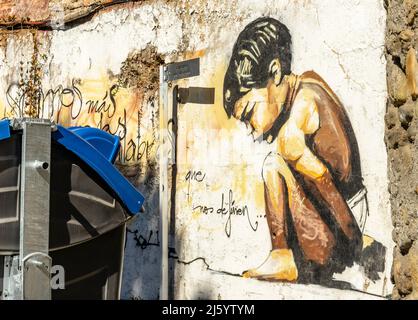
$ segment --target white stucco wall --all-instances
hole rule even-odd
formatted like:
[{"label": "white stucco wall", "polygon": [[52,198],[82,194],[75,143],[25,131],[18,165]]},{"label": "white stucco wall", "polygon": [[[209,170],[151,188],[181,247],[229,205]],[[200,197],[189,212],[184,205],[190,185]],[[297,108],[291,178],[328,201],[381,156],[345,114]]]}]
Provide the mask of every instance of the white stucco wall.
[{"label": "white stucco wall", "polygon": [[[190,42],[197,49],[205,50],[201,63],[201,76],[179,83],[184,86],[215,87],[215,105],[211,107],[191,104],[180,107],[179,150],[180,154],[176,204],[177,251],[180,261],[186,263],[204,261],[208,268],[224,275],[208,275],[187,264],[179,268],[177,291],[179,297],[186,298],[205,296],[205,291],[213,298],[219,293],[225,299],[241,296],[254,297],[243,289],[237,291],[236,283],[248,283],[252,293],[257,292],[262,297],[279,297],[281,292],[286,298],[317,298],[319,294],[315,285],[303,286],[300,294],[292,295],[291,285],[259,283],[263,288],[258,288],[254,280],[238,279],[224,274],[237,275],[262,263],[271,249],[268,227],[264,215],[264,203],[256,196],[262,189],[261,172],[263,160],[267,152],[275,148],[265,143],[254,144],[251,137],[245,137],[245,126],[222,119],[222,80],[235,41],[239,33],[250,22],[261,16],[265,15],[278,19],[289,28],[293,42],[293,54],[292,69],[297,75],[308,70],[314,70],[323,77],[339,97],[347,111],[358,141],[365,186],[368,191],[370,212],[364,232],[386,246],[386,269],[379,281],[373,282],[365,277],[360,266],[355,265],[341,274],[335,274],[333,279],[348,282],[354,289],[385,296],[391,292],[390,277],[391,255],[392,249],[390,211],[388,200],[386,166],[386,152],[383,138],[386,91],[384,47],[385,11],[380,1],[279,1],[265,2],[239,1],[235,10],[218,29],[209,29],[216,24],[211,21],[208,29],[203,29],[207,39],[202,44],[199,33],[191,35]],[[229,190],[233,190],[233,198],[237,207],[247,206],[251,222],[244,216],[232,216],[228,223],[226,216],[202,213],[202,206],[216,210],[220,207],[224,195],[224,206],[228,207]],[[188,184],[183,182],[189,170],[201,171],[206,175],[203,183],[192,182]],[[328,289],[335,298],[348,298],[350,293]],[[229,237],[224,231],[231,226]],[[205,284],[196,289],[201,279]]]}]

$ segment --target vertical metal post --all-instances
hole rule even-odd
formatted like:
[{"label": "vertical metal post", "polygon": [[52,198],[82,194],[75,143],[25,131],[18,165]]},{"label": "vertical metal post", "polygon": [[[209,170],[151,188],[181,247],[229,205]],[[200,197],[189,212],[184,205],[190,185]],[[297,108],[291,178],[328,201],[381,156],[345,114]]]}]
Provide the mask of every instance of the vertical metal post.
[{"label": "vertical metal post", "polygon": [[19,263],[22,287],[20,299],[26,299],[47,300],[51,299],[50,273],[51,267],[51,259],[49,256],[49,208],[50,186],[50,164],[51,142],[51,124],[49,120],[37,119],[22,119],[22,126],[23,131],[22,144],[21,176],[20,195],[20,250]]},{"label": "vertical metal post", "polygon": [[[160,293],[160,300],[167,300],[169,293],[169,243],[170,225],[171,219],[175,219],[175,197],[177,166],[177,127],[178,125],[177,112],[179,100],[179,89],[176,85],[173,90],[172,102],[171,104],[168,96],[172,81],[198,76],[200,73],[200,59],[197,58],[175,63],[171,63],[160,67],[160,148],[159,156],[160,174],[160,215],[162,254],[162,267]],[[197,98],[192,95],[199,104],[202,93],[198,90]],[[171,191],[169,184],[169,167],[171,170]],[[170,138],[169,125],[171,125],[171,136]]]},{"label": "vertical metal post", "polygon": [[160,105],[159,109],[160,119],[160,144],[159,159],[160,181],[160,196],[159,203],[160,219],[161,241],[162,249],[161,266],[160,300],[168,300],[168,270],[169,266],[168,261],[168,248],[169,226],[169,218],[168,179],[168,118],[168,83],[165,77],[165,70],[166,66],[160,66],[160,99],[159,103]]}]

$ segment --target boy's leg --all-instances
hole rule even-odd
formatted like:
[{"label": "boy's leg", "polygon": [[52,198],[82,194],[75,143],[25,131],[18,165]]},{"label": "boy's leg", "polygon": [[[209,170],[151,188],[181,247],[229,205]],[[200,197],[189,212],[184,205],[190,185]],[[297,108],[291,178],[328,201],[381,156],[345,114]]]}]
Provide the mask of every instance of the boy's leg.
[{"label": "boy's leg", "polygon": [[288,245],[286,239],[286,210],[290,210],[299,244],[306,259],[313,261],[319,264],[325,264],[330,256],[335,243],[335,240],[327,225],[323,222],[320,216],[310,201],[306,197],[302,189],[298,184],[285,161],[277,154],[269,155],[263,166],[263,177],[265,189],[265,195],[267,219],[269,224],[273,249],[266,261],[259,268],[248,270],[243,276],[270,279],[294,281],[297,277],[297,272],[292,250],[288,249]]},{"label": "boy's leg", "polygon": [[312,178],[308,176],[303,176],[306,186],[309,188],[312,195],[328,208],[330,214],[332,215],[333,219],[349,242],[351,247],[354,251],[352,253],[356,256],[361,252],[363,239],[361,231],[347,203],[334,184],[332,177],[328,170],[324,174],[324,175],[318,178]]},{"label": "boy's leg", "polygon": [[288,210],[288,200],[286,186],[284,178],[276,171],[271,170],[263,174],[264,184],[264,194],[266,210],[266,216],[269,227],[272,243],[272,249],[288,249],[288,246],[286,238],[287,234],[286,225],[286,214]]}]

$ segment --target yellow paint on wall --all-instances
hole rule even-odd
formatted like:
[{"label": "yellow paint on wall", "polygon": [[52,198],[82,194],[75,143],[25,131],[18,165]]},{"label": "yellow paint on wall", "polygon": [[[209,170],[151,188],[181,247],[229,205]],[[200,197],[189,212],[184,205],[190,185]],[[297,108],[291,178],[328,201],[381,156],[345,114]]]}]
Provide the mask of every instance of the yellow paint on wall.
[{"label": "yellow paint on wall", "polygon": [[[141,162],[142,154],[147,150],[149,158],[155,158],[157,146],[155,134],[158,130],[158,120],[153,124],[148,110],[145,106],[144,93],[140,88],[123,88],[118,86],[117,80],[109,76],[104,67],[94,78],[74,79],[65,83],[57,83],[54,87],[42,88],[42,94],[43,100],[39,103],[43,108],[43,117],[47,117],[51,113],[51,120],[64,126],[90,126],[105,130],[120,137],[121,143],[120,162],[128,164],[135,164]],[[3,116],[10,118],[18,116],[17,104],[26,101],[16,86],[15,91],[9,93],[8,102],[2,101],[0,105],[0,111]],[[148,141],[146,145],[140,143],[144,141]],[[143,115],[148,112],[145,119]],[[15,106],[10,105],[11,101]]]},{"label": "yellow paint on wall", "polygon": [[[215,100],[213,105],[205,105],[193,104],[179,105],[178,114],[179,127],[177,156],[178,164],[178,173],[176,187],[176,202],[177,212],[181,212],[186,218],[199,223],[199,229],[211,232],[224,232],[225,221],[221,222],[218,227],[213,227],[213,222],[211,216],[204,213],[198,209],[192,210],[198,205],[214,206],[215,211],[220,204],[222,194],[224,194],[224,202],[228,202],[228,191],[233,189],[233,197],[237,205],[248,204],[251,208],[251,216],[264,215],[265,210],[264,197],[264,187],[259,167],[261,163],[254,164],[244,157],[232,160],[232,150],[240,150],[240,146],[229,145],[229,150],[223,149],[223,143],[242,139],[248,144],[250,138],[246,137],[242,127],[237,120],[228,118],[223,106],[223,81],[227,65],[226,61],[218,61],[215,65],[210,64],[211,70],[201,70],[202,74],[199,78],[194,78],[178,81],[172,84],[181,87],[199,86],[207,88],[215,88]],[[193,183],[189,185],[184,177],[188,170],[196,170],[203,169],[208,170],[206,184],[202,185]],[[217,154],[225,157],[226,163],[216,163]],[[208,66],[204,56],[199,55],[202,59],[201,67]],[[217,219],[221,218],[215,214],[211,215]],[[189,59],[196,55],[190,55]]]}]

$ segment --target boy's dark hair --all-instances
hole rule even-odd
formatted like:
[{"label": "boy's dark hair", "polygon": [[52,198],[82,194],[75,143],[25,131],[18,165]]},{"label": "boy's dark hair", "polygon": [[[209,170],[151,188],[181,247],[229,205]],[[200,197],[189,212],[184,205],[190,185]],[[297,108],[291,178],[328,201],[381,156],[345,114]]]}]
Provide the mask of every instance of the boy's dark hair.
[{"label": "boy's dark hair", "polygon": [[269,17],[261,17],[247,25],[244,30],[240,33],[236,42],[233,48],[232,55],[224,80],[223,97],[224,107],[228,116],[231,117],[234,109],[235,102],[247,91],[252,88],[261,88],[266,86],[268,81],[273,75],[269,69],[270,64],[274,59],[278,58],[281,65],[281,75],[282,77],[291,73],[291,36],[286,26],[277,20]]}]

